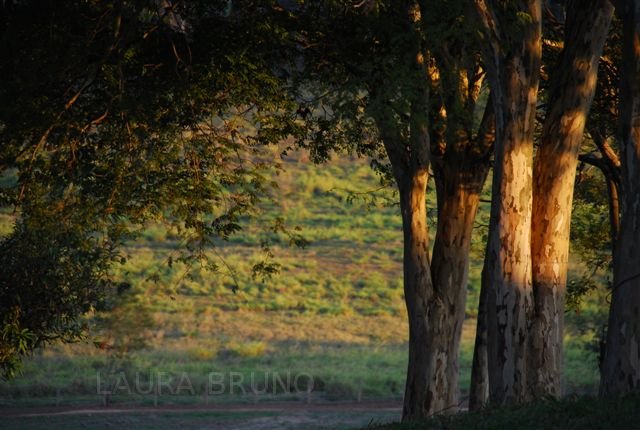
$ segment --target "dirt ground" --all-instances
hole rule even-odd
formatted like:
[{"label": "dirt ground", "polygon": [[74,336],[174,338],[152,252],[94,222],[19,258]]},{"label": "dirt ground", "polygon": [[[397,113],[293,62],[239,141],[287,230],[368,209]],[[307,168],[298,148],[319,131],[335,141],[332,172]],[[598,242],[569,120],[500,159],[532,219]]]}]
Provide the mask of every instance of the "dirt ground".
[{"label": "dirt ground", "polygon": [[279,403],[250,405],[244,404],[235,404],[187,407],[175,406],[143,407],[122,407],[118,406],[89,408],[60,407],[56,408],[0,408],[0,429],[48,429],[57,428],[74,429],[78,428],[105,429],[167,429],[172,428],[210,430],[233,429],[245,430],[350,429],[361,428],[397,420],[400,418],[401,404],[396,402],[336,402],[316,404],[309,404],[297,402]]}]

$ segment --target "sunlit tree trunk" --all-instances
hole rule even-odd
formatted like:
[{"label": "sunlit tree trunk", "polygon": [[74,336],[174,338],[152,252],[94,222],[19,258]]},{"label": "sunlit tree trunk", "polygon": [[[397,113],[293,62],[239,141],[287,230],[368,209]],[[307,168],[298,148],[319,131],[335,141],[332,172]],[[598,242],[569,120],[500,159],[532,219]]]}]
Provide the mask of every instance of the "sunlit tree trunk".
[{"label": "sunlit tree trunk", "polygon": [[[447,143],[444,155],[432,164],[437,183],[438,207],[438,221],[432,260],[432,273],[435,295],[442,304],[440,312],[431,316],[432,325],[436,328],[436,337],[442,340],[437,355],[445,358],[445,379],[448,389],[447,403],[443,412],[456,412],[459,405],[459,350],[462,328],[465,317],[465,307],[468,278],[471,238],[481,193],[490,167],[490,155],[493,147],[494,135],[494,117],[491,102],[486,107],[478,132],[473,140],[467,138],[473,134],[470,128],[459,129],[453,134],[454,138]],[[457,127],[465,121],[458,121],[453,113],[449,117],[451,121],[458,123]],[[470,107],[474,106],[476,100],[470,100]]]},{"label": "sunlit tree trunk", "polygon": [[[439,381],[446,366],[435,355],[441,341],[435,334],[430,317],[438,311],[438,304],[434,297],[429,250],[429,237],[426,207],[426,189],[429,176],[430,154],[430,140],[427,128],[428,84],[425,61],[427,53],[423,51],[420,40],[417,36],[410,47],[411,51],[407,58],[411,63],[407,69],[407,78],[413,81],[410,108],[406,114],[408,121],[399,121],[390,107],[391,103],[382,97],[388,92],[381,90],[382,83],[371,88],[371,97],[378,101],[374,116],[399,189],[404,241],[403,274],[404,292],[409,324],[409,356],[402,417],[403,421],[416,421],[438,412],[447,401],[448,387]],[[419,15],[411,2],[406,2],[408,19],[407,32],[416,29],[416,20]]]},{"label": "sunlit tree trunk", "polygon": [[[404,289],[409,322],[409,358],[402,421],[417,421],[433,414],[455,412],[458,405],[458,362],[459,344],[464,314],[470,238],[480,193],[488,168],[488,160],[481,157],[483,151],[465,151],[480,141],[479,136],[487,136],[478,132],[477,141],[467,132],[455,138],[437,168],[441,178],[438,194],[439,219],[434,248],[434,262],[430,262],[426,206],[426,190],[431,154],[430,140],[426,122],[428,117],[428,88],[432,83],[428,70],[427,53],[420,43],[416,43],[414,74],[410,73],[404,79],[413,79],[411,87],[411,110],[405,114],[410,124],[408,130],[397,118],[396,112],[388,107],[393,104],[383,100],[373,112],[399,189],[404,233]],[[408,2],[409,30],[419,28],[420,10]],[[383,82],[371,88],[373,99],[389,92],[381,90]],[[480,87],[478,81],[475,93],[475,98]]]},{"label": "sunlit tree trunk", "polygon": [[[392,166],[399,192],[404,240],[403,274],[405,300],[408,314],[409,330],[409,356],[402,417],[404,421],[417,421],[440,411],[447,402],[449,388],[444,382],[446,362],[442,362],[442,357],[435,356],[443,340],[436,335],[437,329],[432,323],[432,316],[440,311],[440,304],[434,297],[429,250],[429,238],[426,208],[426,190],[429,174],[429,139],[425,124],[421,124],[419,120],[412,120],[411,138],[408,143],[400,137],[400,132],[386,130],[383,134],[383,141]],[[424,117],[421,113],[426,104],[418,103],[413,106],[415,117]]]},{"label": "sunlit tree trunk", "polygon": [[403,174],[397,183],[400,193],[404,238],[404,289],[409,321],[409,356],[403,413],[403,419],[408,420],[419,419],[432,413],[440,402],[438,391],[430,382],[434,378],[433,373],[437,371],[433,355],[434,341],[432,337],[432,329],[429,325],[428,317],[433,308],[433,288],[430,271],[429,250],[429,239],[426,214],[426,186],[428,178],[427,169],[416,166],[416,168]]},{"label": "sunlit tree trunk", "polygon": [[543,130],[541,144],[536,155],[534,170],[532,234],[532,256],[534,305],[533,325],[530,332],[529,369],[528,376],[532,394],[536,396],[561,394],[561,381],[564,309],[564,298],[567,278],[570,225],[575,177],[579,151],[583,138],[585,123],[595,92],[599,62],[614,8],[608,0],[569,0],[567,7],[567,17],[565,25],[564,47],[552,78],[552,85]]},{"label": "sunlit tree trunk", "polygon": [[[459,405],[458,387],[459,369],[458,360],[461,331],[464,320],[471,234],[482,188],[489,166],[488,160],[477,158],[478,154],[468,150],[465,154],[451,152],[451,159],[444,160],[442,168],[442,184],[439,201],[439,215],[432,260],[429,265],[428,256],[428,238],[426,231],[426,212],[423,191],[422,175],[409,177],[400,175],[401,204],[405,237],[405,294],[410,323],[410,354],[404,413],[405,420],[412,420],[435,414],[456,412]],[[484,154],[493,135],[483,132],[474,143]]]},{"label": "sunlit tree trunk", "polygon": [[600,393],[602,396],[621,395],[640,388],[640,0],[627,0],[619,2],[618,14],[623,22],[623,35],[622,50],[623,54],[620,90],[620,119],[622,178],[622,213],[620,231],[613,264],[614,278],[604,359],[602,364]]},{"label": "sunlit tree trunk", "polygon": [[439,365],[437,370],[440,374],[432,382],[442,386],[438,389],[446,393],[444,403],[440,405],[443,412],[456,412],[458,405],[459,349],[462,327],[464,322],[466,294],[468,279],[469,257],[472,231],[481,191],[488,169],[488,162],[467,163],[463,160],[458,160],[461,164],[448,163],[443,172],[443,180],[442,195],[432,261],[432,277],[434,286],[435,312],[429,318],[434,331],[434,343],[438,349],[435,353]]},{"label": "sunlit tree trunk", "polygon": [[[458,361],[460,337],[464,320],[471,233],[481,191],[488,172],[494,137],[493,109],[486,109],[478,133],[473,133],[473,116],[484,76],[475,53],[457,47],[439,52],[443,56],[434,62],[424,60],[433,52],[427,53],[422,42],[415,56],[416,74],[409,73],[402,79],[411,80],[411,110],[400,117],[411,121],[410,131],[403,127],[389,100],[378,100],[381,94],[389,94],[382,80],[371,87],[371,96],[380,103],[373,111],[400,192],[404,234],[404,283],[410,330],[408,367],[403,412],[403,421],[418,420],[434,414],[456,412],[459,405],[459,366]],[[431,151],[437,152],[437,161],[432,166],[437,178],[438,220],[432,262],[429,257],[425,194],[427,170],[431,164]],[[447,82],[442,89],[443,100],[438,99],[435,111],[446,110],[446,137],[440,136],[431,144],[426,125],[427,117],[435,112],[428,110],[430,98],[426,96],[428,87],[440,88],[442,84],[437,81],[442,74]],[[411,27],[422,36],[421,14],[424,10],[408,1]],[[434,151],[441,143],[442,151]]]},{"label": "sunlit tree trunk", "polygon": [[[529,398],[527,379],[528,332],[533,309],[531,257],[532,169],[534,123],[541,57],[541,0],[510,2],[506,9],[500,1],[475,1],[487,42],[486,60],[496,119],[496,152],[493,182],[492,212],[496,217],[494,227],[489,233],[487,257],[491,289],[487,302],[488,358],[491,401],[498,403],[523,401]],[[519,22],[515,30],[512,25],[514,21]]]}]

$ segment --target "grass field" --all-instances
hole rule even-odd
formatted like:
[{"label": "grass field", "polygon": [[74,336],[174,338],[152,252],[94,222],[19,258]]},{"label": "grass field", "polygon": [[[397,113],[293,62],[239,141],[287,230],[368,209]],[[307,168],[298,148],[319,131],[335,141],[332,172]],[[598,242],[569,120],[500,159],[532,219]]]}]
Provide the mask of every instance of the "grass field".
[{"label": "grass field", "polygon": [[[104,402],[103,390],[118,388],[108,400],[114,404],[202,404],[212,377],[226,388],[208,399],[213,402],[262,402],[286,400],[321,402],[344,400],[401,399],[404,385],[407,335],[401,278],[402,240],[400,216],[391,190],[379,190],[378,180],[365,161],[345,158],[320,166],[313,166],[302,153],[284,158],[284,170],[276,179],[281,190],[271,203],[265,203],[265,216],[247,225],[244,231],[210,252],[209,258],[221,268],[216,274],[178,263],[167,264],[179,257],[179,245],[174,231],[162,225],[151,225],[127,249],[127,263],[115,268],[116,276],[133,287],[117,299],[111,312],[89,315],[90,331],[86,342],[48,347],[26,361],[22,374],[10,382],[0,382],[0,405],[7,407],[35,405],[90,405]],[[567,393],[593,393],[597,386],[597,334],[605,315],[606,291],[594,290],[580,312],[567,314],[565,387]],[[482,238],[487,220],[486,203],[479,218],[470,274],[467,316],[461,350],[461,392],[468,388],[483,247]],[[310,245],[303,249],[289,246],[288,236],[261,228],[278,216],[283,216],[288,226],[298,226]],[[282,265],[280,273],[270,279],[252,278],[250,267],[264,258],[260,246],[268,241],[274,261]],[[161,373],[165,379],[167,393],[148,394],[117,386],[140,377],[147,386]],[[313,379],[313,392],[263,381],[276,374]],[[577,279],[584,267],[579,261],[573,261],[571,276]],[[0,234],[6,234],[11,216],[4,214]],[[26,421],[23,428],[41,428],[36,420]],[[187,375],[191,387],[175,391]],[[232,377],[243,389],[231,390]],[[431,195],[429,211],[433,215],[435,198]],[[73,428],[76,417],[64,427]],[[260,382],[251,384],[252,375]]]}]

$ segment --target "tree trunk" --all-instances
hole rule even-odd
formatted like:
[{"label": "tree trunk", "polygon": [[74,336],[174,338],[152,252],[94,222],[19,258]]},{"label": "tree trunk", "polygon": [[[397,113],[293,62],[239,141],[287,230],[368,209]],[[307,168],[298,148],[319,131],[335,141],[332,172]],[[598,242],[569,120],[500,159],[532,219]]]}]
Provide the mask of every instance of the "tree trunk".
[{"label": "tree trunk", "polygon": [[620,94],[620,119],[623,203],[620,229],[614,261],[614,282],[607,334],[606,348],[601,373],[600,396],[621,395],[640,388],[640,270],[640,168],[640,0],[627,0],[620,3],[619,15],[623,22],[623,52]]},{"label": "tree trunk", "polygon": [[436,366],[431,383],[437,387],[442,384],[442,390],[445,394],[435,409],[445,412],[456,412],[458,406],[459,348],[462,326],[464,322],[471,236],[482,187],[486,178],[489,166],[488,162],[479,162],[452,157],[456,160],[445,160],[444,168],[439,172],[443,182],[439,192],[439,216],[432,263],[432,275],[436,305],[429,318],[436,360]]},{"label": "tree trunk", "polygon": [[567,18],[565,26],[565,43],[553,81],[543,131],[541,145],[536,155],[534,171],[532,233],[532,254],[534,310],[532,329],[530,333],[529,367],[528,376],[531,393],[535,396],[552,395],[558,397],[561,393],[561,374],[563,355],[564,296],[566,288],[572,204],[578,154],[583,138],[585,123],[595,91],[599,61],[614,8],[608,0],[570,0],[567,6]]},{"label": "tree trunk", "polygon": [[[471,375],[469,401],[469,411],[477,410],[487,403],[489,396],[488,356],[487,307],[487,302],[491,296],[490,289],[491,285],[490,278],[490,274],[492,270],[487,262],[486,257],[488,254],[485,248],[485,263],[482,270],[480,296],[477,319]],[[495,112],[490,98],[488,107],[489,111],[485,110],[485,118],[483,118],[483,128],[489,133],[483,133],[481,129],[480,136],[485,143],[485,148],[489,148],[488,144],[491,142],[491,147],[494,147],[495,137]],[[489,232],[494,228],[496,217],[494,212],[492,212],[490,218]],[[490,166],[490,151],[486,153],[486,165],[485,180]],[[492,115],[487,119],[487,111]],[[493,211],[498,207],[491,207]]]},{"label": "tree trunk", "polygon": [[[531,174],[533,149],[532,140],[520,137],[515,129],[524,124],[520,123],[505,128],[502,142],[494,169],[495,180],[499,185],[499,194],[492,200],[500,207],[496,227],[489,234],[488,256],[493,271],[491,275],[492,295],[487,302],[488,350],[490,389],[490,400],[497,403],[526,400],[528,396],[526,376],[527,338],[532,307],[530,237],[532,178]],[[504,98],[504,106],[514,106],[508,96]],[[511,115],[520,116],[526,112],[512,110]],[[496,105],[501,105],[503,100],[496,100]]]},{"label": "tree trunk", "polygon": [[[528,332],[533,303],[531,283],[531,230],[533,134],[541,56],[541,0],[518,1],[506,15],[500,2],[475,1],[489,41],[486,59],[496,118],[496,159],[494,167],[492,213],[496,215],[495,223],[489,234],[486,261],[489,265],[492,288],[487,304],[489,381],[491,402],[501,403],[525,401],[529,398],[526,369],[528,348]],[[520,19],[519,37],[514,41],[509,24]],[[529,18],[523,23],[517,14],[526,14]]]},{"label": "tree trunk", "polygon": [[611,177],[605,177],[608,193],[608,202],[610,225],[611,247],[613,259],[615,259],[615,251],[620,229],[620,197],[618,184]]},{"label": "tree trunk", "polygon": [[[403,273],[404,291],[409,327],[409,356],[402,417],[402,421],[416,421],[438,412],[441,404],[446,403],[449,387],[445,384],[432,382],[442,364],[434,354],[436,349],[429,317],[436,311],[438,305],[434,300],[434,292],[431,273],[426,205],[426,190],[429,174],[430,155],[429,136],[427,128],[428,82],[423,61],[427,54],[411,57],[416,87],[412,94],[408,124],[393,122],[394,113],[384,99],[380,100],[381,108],[375,118],[399,190],[404,240]],[[378,97],[378,88],[374,87],[371,91],[374,98]],[[423,53],[418,42],[414,52]]]},{"label": "tree trunk", "polygon": [[474,349],[472,364],[470,389],[469,400],[469,411],[475,411],[480,409],[488,402],[489,396],[488,354],[487,311],[487,302],[490,296],[490,284],[488,274],[490,269],[485,259],[481,277],[481,286],[478,310]]},{"label": "tree trunk", "polygon": [[[426,193],[431,148],[427,124],[429,100],[428,94],[429,84],[427,53],[422,42],[419,22],[422,11],[417,3],[407,2],[407,34],[415,33],[406,52],[414,54],[407,57],[413,64],[406,79],[414,79],[409,98],[411,103],[407,118],[408,124],[395,120],[397,112],[389,108],[392,103],[382,99],[375,117],[399,189],[404,235],[404,290],[409,322],[409,358],[402,421],[417,421],[434,414],[452,410],[457,406],[457,364],[458,342],[464,314],[464,291],[466,276],[467,251],[472,222],[467,206],[471,205],[475,213],[474,197],[462,186],[445,180],[446,196],[440,208],[450,219],[448,223],[440,223],[436,248],[436,275],[440,284],[437,292],[434,288],[429,253],[429,238],[427,226]],[[371,88],[372,98],[379,96],[382,83]]]},{"label": "tree trunk", "polygon": [[476,67],[463,69],[458,61],[465,55],[459,53],[460,57],[441,55],[437,61],[440,72],[433,80],[442,88],[448,88],[448,96],[431,107],[432,116],[439,115],[446,125],[442,128],[437,127],[431,129],[433,166],[437,197],[438,221],[431,268],[436,301],[441,303],[439,310],[430,316],[430,324],[434,331],[436,355],[447,358],[431,382],[435,384],[445,384],[448,388],[445,400],[440,406],[444,413],[455,413],[459,405],[459,345],[464,321],[471,236],[482,189],[490,167],[490,158],[495,136],[495,118],[491,103],[486,104],[481,124],[474,139],[471,119],[475,109],[482,81]]},{"label": "tree trunk", "polygon": [[426,213],[426,189],[428,174],[426,168],[408,173],[398,180],[404,235],[404,290],[409,322],[409,358],[403,410],[403,420],[415,420],[423,418],[434,412],[443,399],[443,388],[430,383],[436,362],[433,355],[434,341],[431,336],[432,331],[428,324],[429,313],[433,311],[433,286],[431,277],[429,255],[429,242]]}]

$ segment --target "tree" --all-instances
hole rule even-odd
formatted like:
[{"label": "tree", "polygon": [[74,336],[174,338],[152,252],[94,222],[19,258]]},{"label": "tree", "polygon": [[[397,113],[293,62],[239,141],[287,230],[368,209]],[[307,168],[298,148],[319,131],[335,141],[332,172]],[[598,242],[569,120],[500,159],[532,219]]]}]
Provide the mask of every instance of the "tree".
[{"label": "tree", "polygon": [[[568,256],[569,234],[575,173],[586,120],[595,91],[598,66],[612,13],[612,6],[606,0],[587,5],[568,2],[563,48],[553,73],[547,102],[540,146],[535,156],[531,224],[531,261],[527,263],[526,238],[520,244],[522,253],[517,257],[524,266],[531,264],[532,293],[530,297],[527,285],[528,274],[524,276],[524,299],[519,307],[520,323],[516,327],[517,337],[515,354],[522,354],[515,367],[520,383],[518,387],[519,392],[513,400],[522,400],[543,395],[559,395],[562,360],[564,301]],[[483,286],[474,359],[474,376],[472,380],[473,408],[485,402],[487,377],[483,377],[486,331],[496,330],[495,324],[502,318],[492,313],[500,311],[506,292],[497,292],[498,304],[493,308],[494,295],[488,295],[495,284],[495,253],[491,253],[491,238],[482,279]],[[504,365],[498,361],[498,368],[492,372],[498,381]],[[527,185],[521,189],[520,199],[530,192]],[[489,346],[500,351],[501,346],[491,339]],[[488,366],[495,366],[496,355],[492,355],[488,361]],[[492,396],[498,401],[510,400],[496,393]],[[492,209],[493,219],[498,219],[500,212]],[[520,216],[526,216],[527,208],[523,205]],[[497,220],[489,229],[500,229]],[[501,245],[508,236],[500,234]],[[506,352],[503,357],[510,357],[514,352]],[[501,358],[507,364],[509,358]],[[525,223],[519,228],[528,228]]]},{"label": "tree", "polygon": [[[7,193],[7,202],[21,209],[30,237],[38,237],[37,231],[49,231],[42,208],[59,208],[47,216],[57,220],[69,214],[62,238],[75,231],[79,240],[100,239],[86,244],[86,249],[103,248],[111,252],[94,263],[90,279],[76,286],[94,295],[79,300],[67,315],[74,321],[89,307],[95,306],[101,291],[95,287],[105,277],[110,259],[116,258],[119,242],[135,226],[160,217],[185,230],[196,256],[211,237],[225,237],[239,229],[238,217],[253,213],[256,200],[266,191],[260,165],[246,167],[244,156],[233,157],[256,143],[269,143],[301,131],[298,119],[307,117],[316,130],[309,142],[298,142],[310,148],[316,160],[324,157],[330,141],[338,149],[346,140],[357,136],[359,153],[377,155],[380,147],[363,137],[375,123],[399,187],[405,233],[405,290],[410,313],[411,341],[405,417],[410,420],[457,406],[457,354],[464,307],[470,234],[478,196],[488,169],[488,151],[491,145],[490,111],[476,136],[471,127],[483,74],[474,61],[462,66],[462,52],[455,52],[456,72],[450,75],[462,91],[452,96],[441,92],[451,118],[437,170],[443,220],[437,229],[433,271],[440,286],[432,287],[425,201],[431,147],[429,143],[429,49],[425,46],[423,13],[417,3],[407,2],[400,13],[390,7],[379,14],[369,14],[371,4],[345,18],[365,28],[375,21],[378,40],[367,47],[375,52],[373,74],[349,92],[339,90],[334,103],[324,102],[340,120],[350,108],[347,132],[293,102],[282,89],[282,82],[299,67],[300,48],[309,63],[307,41],[313,41],[314,25],[288,26],[296,43],[291,45],[282,23],[309,10],[301,7],[286,8],[275,2],[256,2],[241,7],[231,2],[179,4],[146,2],[122,3],[95,2],[73,3],[52,15],[53,3],[33,1],[16,6],[9,16],[6,35],[23,33],[34,38],[4,38],[10,59],[5,72],[16,81],[3,87],[3,97],[15,97],[12,91],[32,91],[25,103],[2,112],[7,117],[19,115],[23,120],[5,120],[4,138],[15,151],[4,152],[5,167],[19,172],[19,180]],[[54,338],[73,339],[78,333],[65,324],[49,339],[50,327],[36,332],[21,312],[26,297],[10,285],[26,285],[30,279],[12,279],[4,292],[15,319],[4,324],[33,334],[34,342],[20,354]],[[71,46],[67,60],[47,65],[55,73],[45,82],[25,73],[35,69],[23,56],[31,49],[54,50],[64,45]],[[337,67],[353,67],[351,55],[362,61],[362,52],[341,52]],[[312,20],[332,12],[331,6],[310,4]],[[36,29],[51,27],[58,29],[55,39],[39,38]],[[247,137],[245,120],[260,123],[260,129]],[[36,28],[24,24],[34,10],[39,20]],[[75,281],[55,278],[51,284],[65,288]],[[68,86],[79,88],[70,100],[63,97]],[[87,25],[76,32],[70,31],[74,19]],[[206,212],[213,211],[218,216],[208,224]],[[228,202],[227,211],[219,209],[218,202]],[[49,244],[66,250],[62,244],[50,239]],[[40,39],[52,43],[45,49],[39,43]],[[45,118],[37,117],[38,111],[49,112]],[[56,104],[65,106],[61,113],[54,108]],[[102,48],[104,57],[92,56]],[[24,262],[18,259],[13,267],[19,268]],[[20,143],[23,135],[35,137]],[[59,256],[48,267],[56,267]]]},{"label": "tree", "polygon": [[496,402],[524,401],[529,398],[526,369],[528,348],[527,339],[528,325],[533,309],[531,258],[531,229],[533,138],[541,57],[541,2],[533,0],[508,3],[478,0],[475,4],[485,40],[485,59],[496,118],[496,143],[490,227],[485,264],[487,295],[488,368],[490,400]]},{"label": "tree", "polygon": [[[438,312],[432,313],[431,324],[435,327],[433,343],[438,346],[437,355],[443,358],[440,367],[445,376],[433,381],[447,387],[440,411],[456,411],[459,404],[458,391],[458,360],[461,332],[465,317],[465,306],[468,278],[471,238],[481,193],[489,171],[495,136],[495,118],[491,99],[484,105],[480,99],[486,74],[480,58],[475,26],[470,22],[467,5],[459,2],[431,2],[427,14],[428,39],[434,58],[435,72],[431,74],[433,83],[431,107],[431,125],[433,168],[437,197],[438,218],[431,267]],[[479,115],[479,127],[475,127]]]},{"label": "tree", "polygon": [[[409,79],[398,82],[385,82],[368,88],[374,103],[371,111],[392,168],[393,175],[399,191],[404,239],[403,269],[404,275],[404,291],[409,321],[409,357],[403,409],[403,420],[412,421],[425,417],[439,408],[442,395],[438,386],[432,383],[436,378],[437,366],[436,346],[431,344],[434,328],[430,323],[429,316],[434,310],[435,299],[430,264],[426,206],[426,188],[429,177],[430,151],[429,131],[427,127],[429,83],[427,72],[427,63],[429,55],[424,46],[420,32],[422,10],[414,2],[406,2],[400,15],[401,29],[406,36],[407,49],[403,63]],[[393,102],[398,84],[404,89],[401,110],[395,110]],[[402,122],[393,121],[399,116],[408,118]]]},{"label": "tree", "polygon": [[15,210],[16,222],[13,232],[0,241],[3,272],[0,278],[0,315],[2,319],[0,362],[4,375],[11,375],[23,355],[54,340],[76,340],[82,333],[82,316],[88,309],[99,307],[110,283],[108,267],[122,258],[118,247],[150,220],[163,220],[182,234],[186,244],[184,260],[198,259],[215,271],[216,261],[207,261],[205,248],[241,229],[241,218],[257,214],[257,201],[267,196],[272,185],[264,176],[273,164],[260,155],[260,147],[296,133],[301,129],[296,103],[283,88],[282,74],[287,67],[287,33],[278,30],[286,16],[270,2],[252,2],[230,10],[227,2],[87,1],[2,1],[0,52],[4,61],[0,64],[0,173],[5,177],[0,192],[0,203]]},{"label": "tree", "polygon": [[[402,10],[384,2],[367,2],[355,7],[349,2],[325,2],[321,5],[311,4],[296,12],[305,21],[300,24],[305,68],[302,79],[306,85],[302,93],[322,93],[316,102],[310,102],[309,121],[315,122],[316,133],[310,140],[310,148],[318,161],[324,161],[327,151],[344,149],[375,157],[376,166],[390,163],[391,175],[399,190],[404,236],[404,289],[409,318],[409,362],[403,412],[403,420],[415,420],[437,413],[454,412],[458,406],[458,350],[464,315],[471,233],[481,190],[488,172],[493,141],[493,110],[478,102],[485,74],[480,64],[473,28],[469,23],[464,2],[404,2]],[[437,196],[438,220],[432,256],[429,251],[425,198],[430,167],[433,171]],[[385,150],[381,155],[377,149],[380,142]],[[481,116],[480,126],[474,121]]]},{"label": "tree", "polygon": [[640,113],[640,25],[640,2],[632,0],[617,3],[618,14],[623,23],[622,58],[620,89],[619,125],[622,174],[621,183],[623,191],[620,230],[613,262],[613,287],[607,334],[606,348],[601,371],[600,396],[621,395],[637,389],[640,385],[640,357],[638,348],[640,332],[640,315],[638,311],[640,304],[640,291],[638,283],[638,271],[639,257],[637,244],[640,239],[640,191],[637,186],[640,182],[640,125],[637,120]]},{"label": "tree", "polygon": [[561,392],[562,347],[564,338],[563,326],[565,307],[564,295],[566,290],[569,248],[570,224],[578,153],[583,141],[585,124],[595,92],[600,59],[613,11],[613,5],[607,0],[587,2],[568,2],[564,32],[564,46],[553,74],[542,131],[541,142],[535,157],[534,170],[532,233],[533,296],[535,306],[530,334],[529,373],[531,391],[534,396],[550,395],[559,396]]}]

